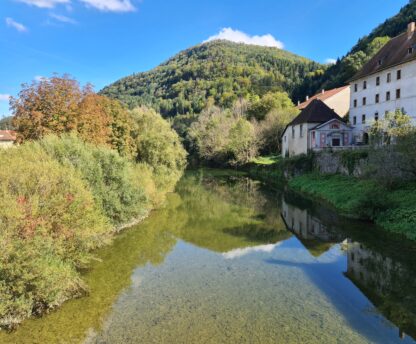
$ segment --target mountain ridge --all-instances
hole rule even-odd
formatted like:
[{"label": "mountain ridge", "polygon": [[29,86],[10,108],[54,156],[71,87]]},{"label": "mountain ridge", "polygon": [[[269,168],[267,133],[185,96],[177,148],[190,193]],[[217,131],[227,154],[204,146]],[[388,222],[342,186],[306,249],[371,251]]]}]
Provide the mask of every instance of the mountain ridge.
[{"label": "mountain ridge", "polygon": [[220,40],[216,40],[197,45],[184,50],[175,55],[150,71],[132,74],[119,80],[103,89],[100,93],[120,100],[129,106],[144,105],[152,106],[162,113],[165,117],[188,113],[198,113],[210,103],[225,107],[229,107],[240,97],[248,98],[261,96],[268,92],[286,92],[290,94],[299,86],[307,75],[317,73],[322,74],[325,66],[309,59],[278,48],[257,46]]}]

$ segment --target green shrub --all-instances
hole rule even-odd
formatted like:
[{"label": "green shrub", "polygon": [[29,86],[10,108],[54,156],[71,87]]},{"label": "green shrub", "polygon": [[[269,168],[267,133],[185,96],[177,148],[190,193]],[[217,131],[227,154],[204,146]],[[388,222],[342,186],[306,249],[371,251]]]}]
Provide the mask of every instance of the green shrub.
[{"label": "green shrub", "polygon": [[55,159],[59,161],[62,165],[75,168],[82,178],[89,186],[94,196],[95,201],[102,211],[105,214],[112,224],[117,225],[125,223],[145,213],[149,207],[149,201],[144,190],[144,186],[140,178],[140,171],[136,169],[134,164],[126,159],[119,156],[117,152],[104,147],[98,147],[85,143],[73,135],[64,135],[59,138],[56,136],[51,136],[39,141],[39,145]]},{"label": "green shrub", "polygon": [[96,205],[88,186],[81,180],[73,168],[59,164],[36,144],[31,143],[12,149],[0,152],[0,158],[5,167],[0,170],[0,312],[1,326],[12,326],[31,314],[55,307],[83,290],[83,286],[76,271],[77,267],[85,266],[90,258],[89,252],[108,241],[111,227]]},{"label": "green shrub", "polygon": [[134,134],[135,138],[136,152],[137,162],[145,163],[151,167],[155,176],[156,185],[159,190],[167,191],[171,191],[181,176],[186,165],[186,152],[183,147],[177,134],[165,120],[157,113],[153,110],[143,107],[132,110],[132,116],[135,121],[137,126],[137,130]]}]

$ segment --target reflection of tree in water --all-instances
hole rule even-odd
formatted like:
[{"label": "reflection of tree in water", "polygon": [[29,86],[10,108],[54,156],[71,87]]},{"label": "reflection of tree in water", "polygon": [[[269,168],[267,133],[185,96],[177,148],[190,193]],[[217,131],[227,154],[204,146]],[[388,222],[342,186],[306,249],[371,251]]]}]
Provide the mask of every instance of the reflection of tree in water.
[{"label": "reflection of tree in water", "polygon": [[[287,238],[291,235],[285,229],[278,210],[276,199],[267,198],[260,190],[260,185],[245,177],[229,177],[208,176],[195,173],[187,176],[178,184],[177,193],[181,196],[182,204],[179,211],[187,213],[188,219],[186,226],[181,229],[177,235],[186,241],[219,252],[226,252],[233,249],[276,242]],[[264,215],[269,213],[274,215]]]}]

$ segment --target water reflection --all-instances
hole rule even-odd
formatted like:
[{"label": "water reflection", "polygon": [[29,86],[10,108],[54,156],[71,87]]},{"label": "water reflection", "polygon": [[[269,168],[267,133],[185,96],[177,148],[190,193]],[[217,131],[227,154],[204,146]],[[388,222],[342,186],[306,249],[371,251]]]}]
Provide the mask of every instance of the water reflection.
[{"label": "water reflection", "polygon": [[116,239],[114,245],[96,253],[99,259],[85,276],[91,292],[88,297],[66,303],[63,308],[41,319],[30,320],[10,336],[0,332],[1,343],[256,343],[364,343],[373,342],[382,343],[403,342],[410,343],[415,335],[415,294],[416,258],[414,245],[406,245],[396,238],[385,238],[370,225],[344,219],[332,211],[288,193],[272,192],[260,183],[244,176],[222,171],[199,171],[188,174],[177,187],[176,193],[169,195],[167,204],[139,226],[124,233]]},{"label": "water reflection", "polygon": [[316,216],[314,216],[308,208],[304,208],[291,204],[287,201],[287,197],[282,196],[282,206],[281,215],[284,220],[288,230],[292,231],[304,245],[314,256],[318,256],[327,251],[333,244],[338,243],[343,240],[343,234],[337,231],[334,224],[325,224]]},{"label": "water reflection", "polygon": [[388,319],[398,326],[400,338],[404,338],[408,334],[416,339],[416,305],[415,301],[416,291],[415,271],[414,267],[410,267],[372,250],[357,242],[348,241],[347,248],[348,266],[345,274],[376,306],[379,311]]},{"label": "water reflection", "polygon": [[[340,243],[340,249],[345,253],[347,260],[344,274],[376,307],[373,311],[381,314],[398,327],[398,337],[404,339],[407,334],[416,339],[416,272],[414,262],[414,249],[404,250],[403,254],[397,254],[396,246],[388,244],[391,238],[378,238],[378,231],[367,243],[376,248],[372,249],[361,243],[356,241],[358,225],[362,231],[366,231],[365,224],[351,223],[335,214],[328,215],[332,211],[322,208],[318,212],[312,203],[299,201],[300,206],[296,205],[297,198],[292,194],[287,194],[282,197],[282,216],[288,229],[295,234],[312,255],[319,256],[329,251],[335,244]],[[396,250],[394,258],[387,255],[393,250]],[[326,216],[318,217],[323,212]],[[383,247],[382,251],[376,250]]]}]

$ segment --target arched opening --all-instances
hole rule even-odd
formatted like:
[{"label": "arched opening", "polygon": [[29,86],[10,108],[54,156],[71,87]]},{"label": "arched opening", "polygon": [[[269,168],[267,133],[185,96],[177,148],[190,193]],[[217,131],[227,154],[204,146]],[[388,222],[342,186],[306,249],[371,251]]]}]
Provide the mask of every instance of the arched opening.
[{"label": "arched opening", "polygon": [[363,143],[364,145],[368,145],[369,143],[369,135],[368,133],[364,133],[363,136]]}]

